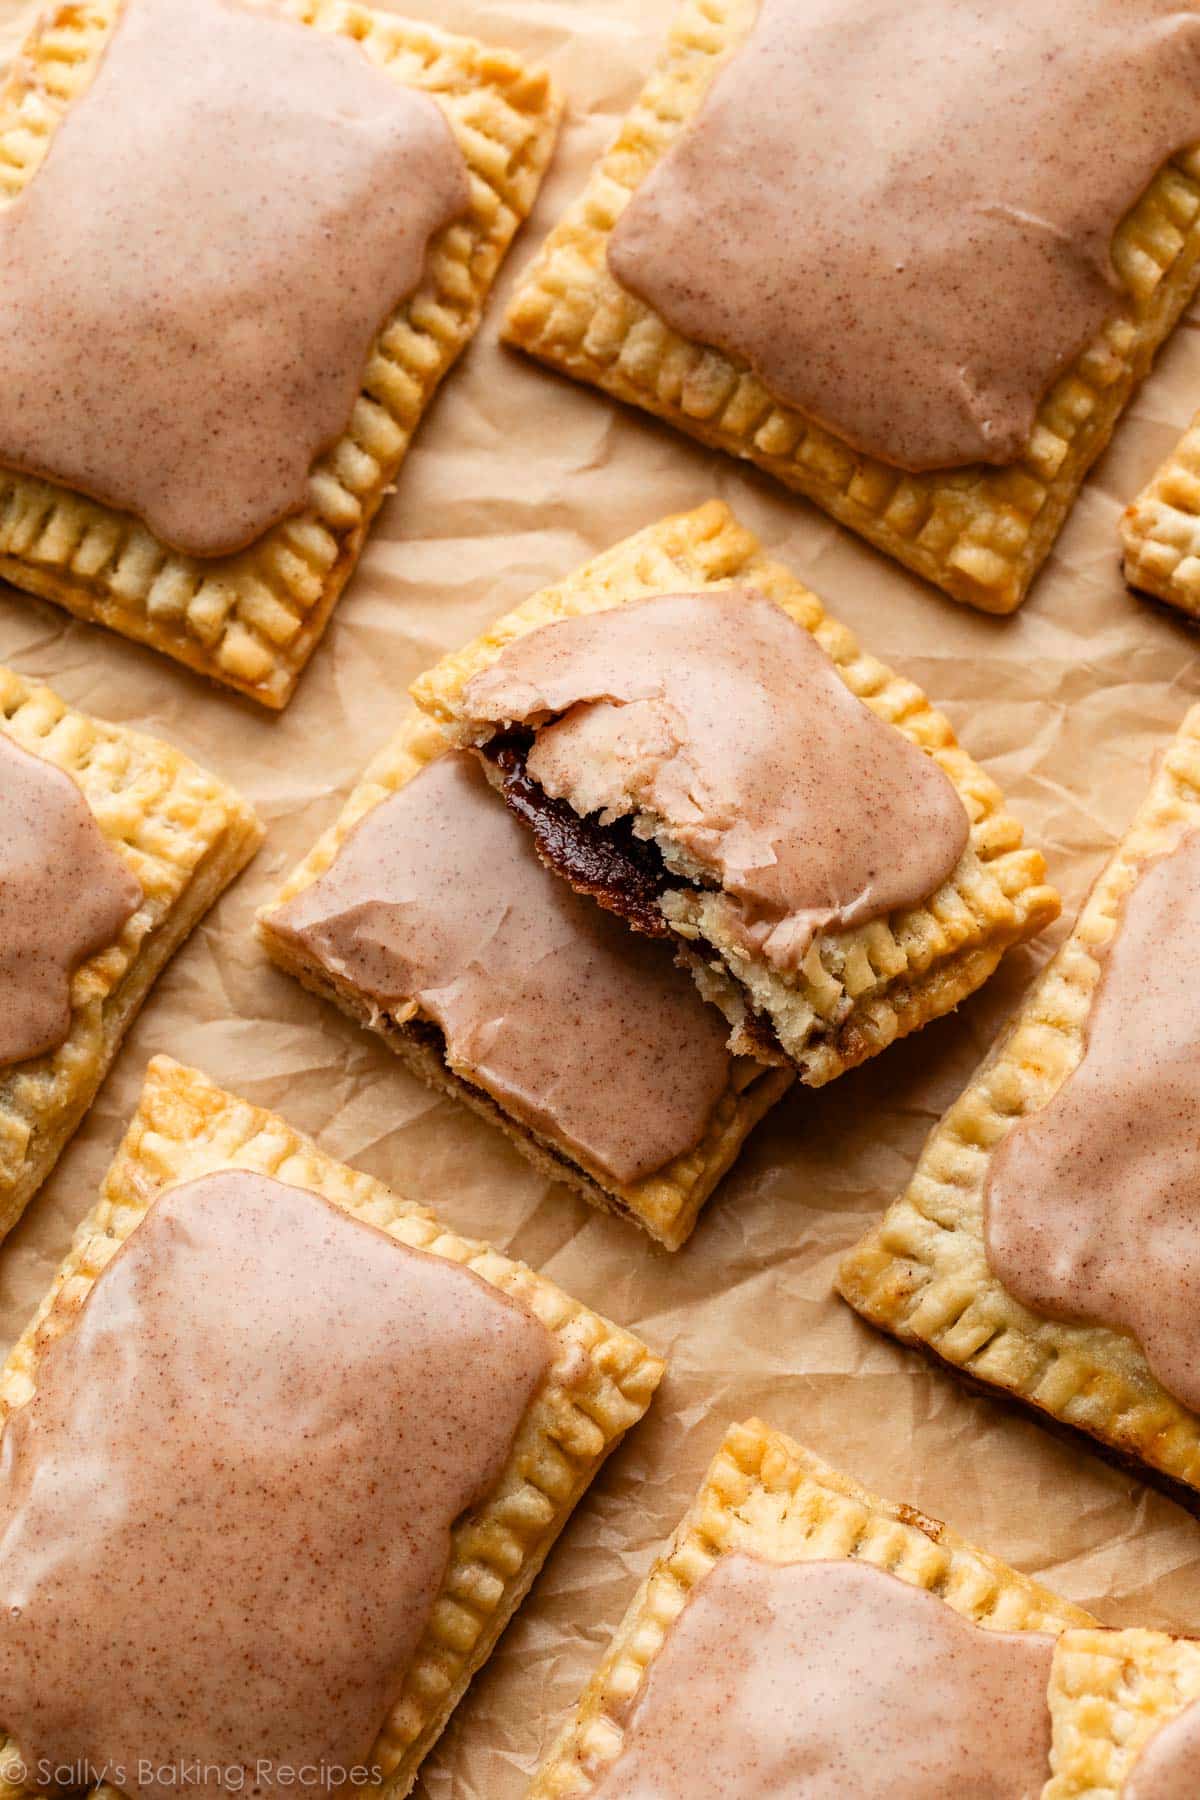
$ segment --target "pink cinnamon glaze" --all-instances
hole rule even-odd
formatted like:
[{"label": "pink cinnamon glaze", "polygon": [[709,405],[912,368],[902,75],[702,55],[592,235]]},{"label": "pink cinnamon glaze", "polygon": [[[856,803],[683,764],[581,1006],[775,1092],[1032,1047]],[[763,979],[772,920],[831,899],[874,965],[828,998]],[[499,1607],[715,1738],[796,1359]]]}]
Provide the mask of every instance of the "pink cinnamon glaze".
[{"label": "pink cinnamon glaze", "polygon": [[598,1800],[935,1800],[1038,1800],[1049,1774],[1050,1724],[1046,1694],[1054,1639],[1039,1633],[991,1631],[972,1624],[938,1598],[870,1565],[852,1561],[773,1563],[736,1551],[722,1557],[691,1593],[624,1719],[624,1749],[588,1792]]},{"label": "pink cinnamon glaze", "polygon": [[88,1770],[74,1785],[92,1786],[106,1767],[111,1784],[139,1800],[194,1791],[285,1792],[284,1767],[326,1770],[306,1791],[337,1788],[336,1770],[367,1765],[427,1623],[447,1566],[452,1525],[496,1487],[523,1416],[550,1365],[554,1340],[530,1312],[459,1265],[406,1247],[313,1193],[245,1170],[223,1170],[163,1193],[98,1278],[75,1321],[38,1357],[34,1397],[9,1419],[0,1448],[0,1717],[35,1776],[40,1761]]},{"label": "pink cinnamon glaze", "polygon": [[1200,137],[1200,8],[1168,0],[764,0],[748,40],[717,77],[696,121],[675,139],[618,219],[607,253],[612,274],[686,336],[744,359],[775,397],[819,421],[857,448],[907,470],[1014,461],[1030,442],[1038,402],[1054,379],[1108,319],[1129,307],[1110,258],[1114,231],[1167,159]]},{"label": "pink cinnamon glaze", "polygon": [[0,733],[0,1067],[54,1051],[65,1041],[71,1026],[71,979],[83,961],[114,944],[144,898],[139,882],[109,844],[78,785],[65,772]]},{"label": "pink cinnamon glaze", "polygon": [[382,73],[353,40],[224,0],[127,0],[95,77],[54,134],[46,160],[13,204],[0,210],[0,464],[57,481],[138,516],[167,544],[202,557],[238,550],[307,503],[310,467],[349,423],[373,338],[388,314],[421,280],[430,238],[469,205],[465,161],[436,102]]}]

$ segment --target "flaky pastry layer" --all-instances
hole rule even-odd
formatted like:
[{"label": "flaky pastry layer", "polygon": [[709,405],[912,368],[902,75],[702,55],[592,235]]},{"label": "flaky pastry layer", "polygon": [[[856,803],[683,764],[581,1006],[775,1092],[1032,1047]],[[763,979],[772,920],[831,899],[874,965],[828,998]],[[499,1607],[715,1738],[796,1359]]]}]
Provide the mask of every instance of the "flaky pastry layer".
[{"label": "flaky pastry layer", "polygon": [[430,762],[454,746],[446,731],[415,712],[369,766],[337,821],[320,839],[258,919],[258,936],[273,960],[307,987],[332,1000],[358,1022],[378,1032],[419,1077],[468,1104],[506,1132],[518,1149],[544,1174],[567,1185],[600,1208],[634,1220],[668,1248],[678,1249],[691,1233],[704,1202],[736,1158],[748,1134],[790,1084],[791,1072],[742,1063],[732,1069],[730,1084],[714,1111],[706,1136],[694,1149],[653,1175],[629,1184],[617,1184],[599,1169],[586,1166],[513,1117],[482,1088],[454,1071],[430,1035],[430,1021],[413,1005],[391,1014],[272,927],[274,910],[320,877],[332,864],[349,833],[364,815],[416,776]]},{"label": "flaky pastry layer", "polygon": [[1004,1039],[931,1134],[909,1188],[840,1266],[838,1290],[868,1321],[907,1343],[923,1348],[962,1373],[1086,1434],[1114,1457],[1165,1483],[1184,1504],[1200,1508],[1200,1420],[1161,1387],[1133,1336],[1106,1328],[1057,1322],[1032,1312],[1007,1293],[990,1269],[985,1250],[982,1200],[992,1155],[1011,1127],[1047,1104],[1082,1059],[1089,1012],[1102,975],[1099,954],[1116,930],[1121,905],[1147,861],[1174,846],[1183,831],[1200,826],[1200,710],[1198,706],[1184,720],[1129,831],[1086,901],[1071,935],[1034,987]]},{"label": "flaky pastry layer", "polygon": [[[510,54],[344,0],[285,0],[290,13],[315,29],[351,35],[393,79],[431,94],[443,108],[467,163],[471,192],[470,211],[434,237],[420,287],[384,322],[373,347],[348,429],[312,469],[307,506],[237,555],[201,560],[170,550],[137,520],[53,483],[0,470],[0,575],[88,620],[99,621],[276,710],[286,704],[364,545],[369,525],[395,477],[436,386],[475,331],[488,293],[512,237],[531,207],[557,135],[560,104],[546,73]],[[33,31],[0,95],[0,205],[12,202],[37,172],[61,117],[91,79],[119,11],[119,0],[64,0]]]},{"label": "flaky pastry layer", "polygon": [[75,974],[71,990],[71,1023],[66,1041],[55,1051],[0,1069],[0,1237],[13,1227],[83,1117],[149,989],[162,967],[261,843],[262,828],[254,812],[239,795],[165,743],[72,710],[48,690],[0,666],[0,731],[72,777],[81,789],[107,841],[140,882],[144,899],[114,946],[88,959]]},{"label": "flaky pastry layer", "polygon": [[[822,1085],[959,1004],[992,973],[1006,948],[1033,935],[1059,912],[1058,895],[1046,883],[1042,855],[1022,845],[1022,827],[1005,811],[1002,793],[957,743],[949,724],[916,686],[871,657],[787,568],[769,557],[723,503],[712,501],[695,511],[659,522],[605,552],[561,583],[539,592],[462,650],[447,657],[412,687],[415,699],[439,722],[455,727],[466,682],[516,638],[558,619],[615,607],[649,595],[694,591],[735,582],[754,586],[813,634],[855,696],[935,759],[954,784],[970,820],[970,841],[954,877],[923,906],[854,928],[818,934],[802,968],[789,979],[723,945],[729,968],[761,1004],[786,1021],[788,1048],[806,1084]],[[703,905],[701,897],[687,894],[672,922],[688,932],[687,908]]]},{"label": "flaky pastry layer", "polygon": [[1200,148],[1181,153],[1161,170],[1115,234],[1112,259],[1131,312],[1110,322],[1044,396],[1027,450],[1016,464],[911,475],[853,450],[833,434],[777,400],[743,362],[680,336],[643,302],[619,286],[606,267],[607,242],[626,204],[674,139],[694,121],[716,72],[747,37],[757,13],[757,0],[683,0],[664,51],[616,139],[529,268],[505,318],[504,337],[550,365],[670,421],[700,440],[757,464],[957,599],[989,612],[1007,613],[1019,606],[1066,516],[1088,469],[1108,441],[1125,404],[1194,293],[1200,274]]},{"label": "flaky pastry layer", "polygon": [[556,1800],[588,1794],[623,1750],[622,1720],[692,1591],[722,1555],[740,1550],[777,1563],[856,1558],[936,1595],[966,1619],[991,1630],[1055,1632],[1092,1623],[1088,1615],[960,1538],[944,1525],[909,1506],[879,1499],[782,1433],[755,1419],[730,1429],[708,1471],[697,1498],[633,1600],[607,1652],[530,1788],[528,1800]]},{"label": "flaky pastry layer", "polygon": [[1159,598],[1191,616],[1200,616],[1200,419],[1199,415],[1145,488],[1123,512],[1120,527],[1125,580],[1136,589]]},{"label": "flaky pastry layer", "polygon": [[1200,1697],[1200,1642],[1142,1629],[1111,1630],[1085,1626],[1064,1632],[1054,1652],[1049,1694],[1053,1731],[1051,1762],[1055,1775],[1045,1788],[1042,1800],[1117,1800],[1139,1754],[1154,1733]]},{"label": "flaky pastry layer", "polygon": [[[275,1115],[226,1093],[203,1075],[160,1057],[151,1062],[138,1109],[106,1179],[97,1206],[84,1222],[42,1305],[0,1371],[0,1424],[36,1392],[38,1358],[70,1325],[100,1273],[161,1190],[227,1168],[246,1169],[317,1193],[408,1246],[458,1262],[531,1310],[559,1344],[550,1375],[528,1408],[499,1484],[485,1504],[455,1525],[445,1579],[403,1687],[371,1757],[384,1771],[385,1800],[401,1800],[414,1783],[418,1767],[530,1585],[564,1523],[609,1451],[646,1410],[664,1370],[663,1362],[636,1338],[581,1305],[542,1276],[486,1245],[447,1231],[432,1214],[371,1178],[332,1159]],[[0,1796],[13,1800],[22,1790],[3,1780],[4,1745],[0,1742]]]}]

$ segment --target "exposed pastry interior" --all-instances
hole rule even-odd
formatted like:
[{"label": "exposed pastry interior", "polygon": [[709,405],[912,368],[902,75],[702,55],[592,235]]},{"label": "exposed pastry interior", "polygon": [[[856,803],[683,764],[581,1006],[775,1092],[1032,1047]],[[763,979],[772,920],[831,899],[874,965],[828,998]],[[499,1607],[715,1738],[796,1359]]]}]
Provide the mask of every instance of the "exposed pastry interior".
[{"label": "exposed pastry interior", "polygon": [[[650,935],[679,936],[735,986],[739,1006],[779,1053],[798,1056],[804,1047],[789,1031],[786,991],[822,932],[841,931],[925,904],[952,879],[969,844],[969,819],[944,770],[856,699],[811,634],[755,589],[731,587],[631,601],[627,606],[558,621],[518,639],[464,685],[460,721],[521,818],[529,811],[543,859],[563,877]],[[610,861],[605,875],[593,879],[590,864],[603,843]]]}]

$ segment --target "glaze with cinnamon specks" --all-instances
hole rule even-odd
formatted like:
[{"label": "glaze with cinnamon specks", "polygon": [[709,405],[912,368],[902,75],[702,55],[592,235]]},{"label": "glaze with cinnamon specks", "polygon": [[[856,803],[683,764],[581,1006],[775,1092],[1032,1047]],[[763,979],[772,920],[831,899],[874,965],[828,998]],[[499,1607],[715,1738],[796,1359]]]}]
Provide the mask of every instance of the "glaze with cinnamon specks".
[{"label": "glaze with cinnamon specks", "polygon": [[676,850],[722,895],[728,931],[775,968],[792,972],[802,964],[817,931],[853,926],[927,900],[953,874],[969,841],[969,822],[961,798],[937,762],[857,699],[811,634],[755,589],[733,587],[650,598],[552,623],[515,640],[464,687],[461,708],[470,727],[528,725],[537,733],[525,767],[547,795],[567,799],[579,814],[634,818],[635,829],[655,839],[671,867]]},{"label": "glaze with cinnamon specks", "polygon": [[1016,460],[1029,443],[1039,401],[1055,377],[1126,303],[1110,256],[1115,230],[1166,160],[1200,138],[1200,7],[1177,0],[764,0],[751,36],[716,79],[697,119],[673,141],[618,220],[607,249],[611,274],[686,337],[744,359],[776,398],[820,422],[859,450],[909,471]]},{"label": "glaze with cinnamon specks", "polygon": [[1122,1787],[1120,1800],[1195,1800],[1200,1772],[1200,1703],[1193,1703],[1153,1733],[1138,1755]]}]

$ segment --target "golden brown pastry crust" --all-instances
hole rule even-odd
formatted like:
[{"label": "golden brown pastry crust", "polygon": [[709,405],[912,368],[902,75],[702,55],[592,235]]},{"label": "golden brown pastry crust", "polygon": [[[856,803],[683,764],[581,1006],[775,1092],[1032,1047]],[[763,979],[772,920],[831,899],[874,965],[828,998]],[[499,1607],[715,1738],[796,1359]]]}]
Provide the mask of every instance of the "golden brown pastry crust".
[{"label": "golden brown pastry crust", "polygon": [[983,1196],[991,1155],[1013,1124],[1044,1106],[1081,1060],[1089,1010],[1101,976],[1098,953],[1115,932],[1120,905],[1146,861],[1174,845],[1182,831],[1200,825],[1200,707],[1184,720],[1129,831],[1086,902],[1070,937],[1036,984],[1007,1034],[929,1138],[909,1188],[841,1264],[838,1291],[870,1322],[983,1383],[1090,1437],[1112,1455],[1168,1482],[1192,1506],[1200,1495],[1200,1420],[1160,1387],[1133,1337],[1101,1327],[1062,1323],[1034,1314],[1009,1295],[987,1265],[983,1232]]},{"label": "golden brown pastry crust", "polygon": [[693,1588],[724,1553],[742,1549],[774,1562],[856,1558],[933,1593],[974,1623],[999,1630],[1053,1632],[1092,1623],[1087,1614],[961,1539],[944,1525],[908,1506],[879,1499],[782,1433],[755,1419],[731,1428],[708,1471],[695,1502],[632,1601],[608,1651],[556,1741],[529,1792],[528,1800],[558,1800],[591,1793],[598,1775],[619,1756],[624,1738],[620,1720]]},{"label": "golden brown pastry crust", "polygon": [[[344,0],[287,0],[289,11],[315,29],[352,34],[387,73],[434,96],[443,107],[468,165],[471,210],[435,237],[421,286],[386,320],[373,347],[351,423],[342,439],[313,466],[307,507],[237,555],[201,560],[172,551],[132,517],[52,483],[0,470],[0,575],[86,619],[101,622],[274,709],[284,707],[362,550],[371,521],[393,482],[433,391],[473,333],[504,253],[533,202],[556,136],[561,105],[544,70],[528,67],[515,56]],[[87,84],[115,20],[120,0],[64,0],[34,30],[0,94],[0,206],[13,200],[36,172],[64,110]]]},{"label": "golden brown pastry crust", "polygon": [[68,1327],[98,1275],[162,1189],[229,1167],[243,1168],[315,1191],[406,1244],[460,1263],[531,1309],[559,1343],[555,1364],[520,1427],[508,1465],[491,1499],[455,1527],[447,1575],[411,1668],[371,1760],[385,1768],[385,1800],[398,1800],[410,1790],[421,1762],[533,1580],[556,1537],[606,1455],[648,1407],[665,1365],[639,1340],[577,1303],[547,1279],[489,1247],[447,1231],[430,1213],[369,1177],[335,1161],[276,1116],[226,1093],[204,1076],[163,1057],[149,1064],[141,1101],[91,1214],[83,1222],[46,1298],[0,1372],[0,1423],[35,1392],[38,1357]]},{"label": "golden brown pastry crust", "polygon": [[0,731],[70,775],[79,785],[107,841],[140,881],[144,899],[115,945],[82,964],[71,988],[72,1018],[67,1040],[55,1051],[0,1070],[0,1237],[13,1227],[82,1119],[149,989],[162,967],[262,842],[262,828],[254,812],[239,795],[162,742],[74,711],[45,689],[0,666]]},{"label": "golden brown pastry crust", "polygon": [[756,0],[683,0],[666,47],[614,143],[527,271],[505,319],[504,337],[552,366],[662,417],[703,441],[754,462],[952,596],[985,611],[1007,614],[1019,606],[1071,506],[1088,469],[1108,441],[1124,406],[1195,291],[1200,274],[1200,150],[1183,152],[1163,168],[1115,234],[1113,261],[1132,308],[1132,317],[1111,321],[1046,393],[1025,456],[1009,468],[983,466],[912,476],[852,450],[834,435],[773,399],[763,383],[732,357],[675,334],[648,306],[621,288],[606,268],[607,239],[629,199],[675,137],[693,120],[719,67],[745,39],[757,14]]},{"label": "golden brown pastry crust", "polygon": [[1200,1642],[1142,1629],[1108,1630],[1096,1626],[1066,1630],[1055,1648],[1049,1692],[1053,1731],[1051,1762],[1055,1774],[1043,1792],[1042,1800],[1117,1800],[1140,1752],[1155,1731],[1200,1697]]},{"label": "golden brown pastry crust", "polygon": [[1124,510],[1120,526],[1125,580],[1135,589],[1150,594],[1194,617],[1200,616],[1200,414],[1137,498]]},{"label": "golden brown pastry crust", "polygon": [[736,1158],[748,1133],[790,1085],[791,1071],[741,1063],[734,1067],[729,1088],[718,1104],[705,1139],[694,1150],[653,1175],[623,1186],[584,1166],[508,1114],[490,1095],[454,1072],[428,1034],[428,1023],[414,1006],[394,1015],[387,1013],[272,928],[272,912],[327,871],[353,826],[373,807],[398,790],[453,744],[444,730],[416,712],[368,767],[341,814],[258,917],[258,934],[271,959],[313,991],[332,1000],[358,1022],[378,1032],[419,1077],[468,1104],[505,1131],[520,1151],[549,1178],[564,1182],[596,1206],[634,1220],[669,1249],[678,1249],[691,1233],[704,1202]]},{"label": "golden brown pastry crust", "polygon": [[795,1058],[804,1082],[820,1086],[957,1005],[992,973],[1005,949],[1041,930],[1059,911],[1058,895],[1046,883],[1042,855],[1022,845],[1022,827],[1005,811],[1000,791],[957,743],[949,723],[913,684],[870,657],[787,568],[772,559],[722,503],[713,501],[693,512],[659,522],[608,550],[561,583],[534,596],[465,648],[445,658],[411,689],[419,704],[442,723],[454,726],[464,684],[515,638],[562,617],[618,606],[650,594],[693,591],[733,582],[752,586],[780,605],[816,638],[854,694],[938,762],[959,793],[971,824],[970,844],[953,879],[922,907],[852,929],[819,934],[802,970],[786,986],[790,1039],[804,1043]]}]

